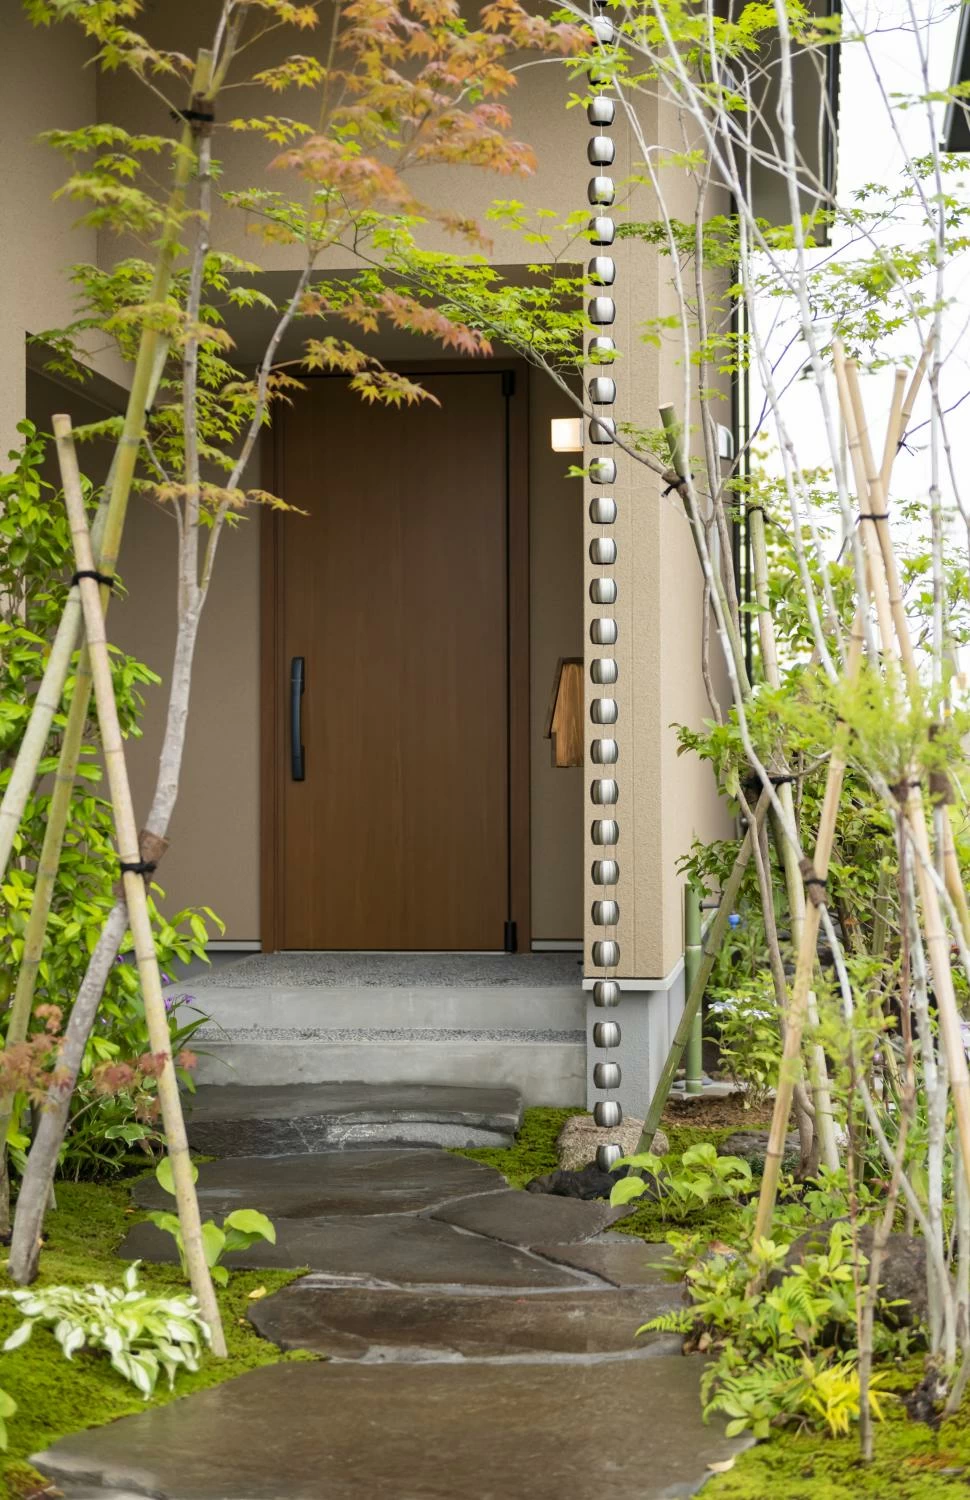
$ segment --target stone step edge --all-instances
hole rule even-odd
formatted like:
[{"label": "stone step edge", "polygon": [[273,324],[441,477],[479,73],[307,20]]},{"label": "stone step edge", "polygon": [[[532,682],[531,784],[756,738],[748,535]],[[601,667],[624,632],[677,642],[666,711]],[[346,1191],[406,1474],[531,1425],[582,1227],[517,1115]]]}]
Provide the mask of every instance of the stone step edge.
[{"label": "stone step edge", "polygon": [[194,1034],[193,1041],[247,1045],[259,1045],[279,1043],[320,1042],[329,1045],[377,1045],[391,1043],[453,1043],[523,1045],[586,1045],[586,1031],[577,1029],[551,1030],[465,1028],[324,1028],[250,1027],[234,1029],[216,1025],[200,1027]]}]

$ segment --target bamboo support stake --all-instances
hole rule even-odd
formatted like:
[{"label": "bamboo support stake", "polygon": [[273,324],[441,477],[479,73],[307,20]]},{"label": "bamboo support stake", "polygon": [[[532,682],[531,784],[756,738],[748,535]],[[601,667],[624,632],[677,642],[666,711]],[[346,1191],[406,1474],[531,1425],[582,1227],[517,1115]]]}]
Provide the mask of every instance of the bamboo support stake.
[{"label": "bamboo support stake", "polygon": [[[814,900],[809,906],[798,955],[792,1005],[770,1133],[754,1236],[755,1241],[767,1235],[773,1214],[798,1052],[791,1033],[803,1025],[805,1001],[815,960],[821,908]],[[899,402],[897,385],[886,438],[882,470],[877,475],[877,498],[869,488],[868,476],[875,473],[874,465],[866,460],[866,441],[854,416],[852,401],[844,399],[851,393],[851,368],[845,364],[841,346],[836,340],[834,355],[845,424],[861,503],[867,502],[867,514],[882,511],[882,475],[889,477],[907,404],[914,400],[918,382],[915,374],[906,400]],[[815,877],[823,880],[827,874],[846,759],[848,736],[845,726],[840,726],[829,765],[814,861]],[[874,566],[869,567],[869,584],[876,594],[880,619],[891,619],[881,558],[872,553]],[[847,677],[850,682],[858,675],[862,658],[862,617],[857,613],[847,664]],[[812,886],[813,891],[823,890],[824,886]]]},{"label": "bamboo support stake", "polygon": [[[950,946],[938,893],[932,877],[932,856],[920,787],[909,778],[901,800],[906,821],[916,852],[915,870],[927,948],[929,952],[940,1031],[946,1054],[964,1172],[970,1187],[970,1072],[964,1047],[950,961]],[[885,502],[880,473],[871,462],[857,369],[850,361],[845,365],[851,407],[844,411],[845,422],[858,428],[868,476],[873,476],[873,488],[870,492],[870,509],[882,513]],[[882,565],[873,581],[877,597],[882,593],[887,601],[898,589],[898,576],[891,536],[886,526],[880,560]],[[899,612],[891,611],[903,661],[912,664],[911,681],[916,682],[915,656],[900,599]]]},{"label": "bamboo support stake", "polygon": [[[746,517],[752,548],[752,560],[762,665],[766,681],[772,688],[780,688],[781,681],[773,616],[771,612],[768,585],[768,565],[764,514],[761,506],[747,510]],[[810,1046],[807,1059],[809,1079],[815,1112],[814,1130],[818,1133],[822,1162],[832,1170],[838,1170],[839,1157],[824,1049],[819,1041]],[[780,821],[772,816],[772,831],[784,873],[791,925],[792,945],[797,954],[805,917],[805,899],[797,852],[785,833]],[[776,789],[785,817],[792,827],[796,824],[794,798],[791,785],[785,782]],[[810,992],[808,999],[808,1021],[813,1030],[817,1030],[818,1016],[814,992]]]},{"label": "bamboo support stake", "polygon": [[[751,856],[753,831],[749,826],[736,856],[734,864],[724,887],[715,917],[703,939],[701,958],[686,998],[683,1012],[662,1071],[646,1114],[643,1128],[635,1152],[649,1151],[670,1091],[671,1084],[691,1034],[695,1016],[699,1011],[715,960],[722,944],[748,862]],[[764,791],[754,812],[755,837],[767,811],[768,796]]]},{"label": "bamboo support stake", "polygon": [[[854,419],[859,435],[859,444],[870,492],[870,510],[875,516],[874,524],[888,597],[888,607],[901,658],[911,690],[918,691],[918,668],[902,595],[901,581],[888,521],[888,487],[883,478],[886,468],[886,457],[881,469],[877,471],[873,457],[856,365],[847,360],[845,370]],[[944,826],[941,851],[946,889],[957,911],[965,939],[970,943],[970,912],[952,836],[952,823],[949,808],[945,808]],[[895,402],[891,419],[897,422],[893,444],[894,452],[904,423],[909,419],[925,369],[926,357],[925,351],[911,381],[905,397],[897,412]]]},{"label": "bamboo support stake", "polygon": [[[47,662],[0,806],[0,880],[5,875],[12,849],[50,732],[54,717],[60,707],[65,684],[82,629],[82,612],[78,588],[73,585],[68,594]],[[91,530],[93,551],[100,567],[102,545],[117,462],[117,454],[112,461]],[[153,404],[168,352],[168,340],[162,340],[156,355],[148,396],[148,407]]]},{"label": "bamboo support stake", "polygon": [[[111,794],[128,916],[135,949],[152,1052],[162,1059],[157,1085],[185,1253],[191,1284],[210,1332],[213,1351],[222,1358],[227,1354],[219,1310],[205,1255],[201,1224],[169,1033],[143,875],[124,866],[140,864],[141,851],[115,698],[100,592],[93,576],[80,579],[80,590],[104,760]],[[78,572],[94,571],[94,558],[87,526],[69,416],[54,415],[53,424]]]},{"label": "bamboo support stake", "polygon": [[[24,942],[24,952],[8,1020],[6,1047],[17,1045],[26,1039],[50,908],[90,702],[91,674],[86,648],[81,653],[57,767]],[[142,332],[122,433],[111,468],[112,479],[98,561],[100,571],[112,577],[116,570],[130,491],[144,429],[146,410],[158,379],[167,342],[160,330],[147,325]],[[174,181],[150,298],[152,306],[161,306],[167,299],[179,243],[181,217],[194,159],[191,122],[185,122],[176,157]],[[212,66],[211,52],[199,51],[190,97],[197,102],[207,92]],[[23,770],[18,774],[17,801],[23,796],[19,817],[37,770],[25,756]],[[4,1147],[12,1106],[11,1096],[0,1097],[0,1154]],[[69,662],[73,647],[65,630],[57,663]],[[30,741],[30,755],[42,753],[41,719]],[[6,1229],[9,1216],[8,1192],[0,1199],[0,1228]],[[102,607],[107,608],[109,590],[101,589]],[[45,695],[44,715],[52,699],[53,692]],[[11,800],[11,818],[17,804]]]},{"label": "bamboo support stake", "polygon": [[[805,875],[812,882],[797,956],[795,977],[762,1180],[754,1236],[755,1242],[767,1235],[773,1215],[793,1093],[799,1067],[803,1031],[808,1014],[808,1000],[815,966],[824,886],[828,871],[844,774],[847,763],[848,729],[840,723],[830,757],[812,867]],[[862,619],[857,615],[853,628],[847,661],[847,677],[852,682],[859,673],[862,657]]]}]

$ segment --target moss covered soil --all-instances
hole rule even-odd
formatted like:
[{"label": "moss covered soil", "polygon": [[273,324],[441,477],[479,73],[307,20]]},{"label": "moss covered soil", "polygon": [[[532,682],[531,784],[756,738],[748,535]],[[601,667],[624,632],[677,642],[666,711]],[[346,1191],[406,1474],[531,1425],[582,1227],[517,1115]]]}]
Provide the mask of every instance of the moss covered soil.
[{"label": "moss covered soil", "polygon": [[[26,1345],[0,1358],[0,1386],[18,1402],[18,1410],[8,1425],[9,1448],[0,1458],[0,1500],[18,1500],[36,1492],[38,1477],[27,1458],[63,1435],[157,1405],[233,1377],[255,1367],[308,1355],[284,1354],[257,1334],[246,1315],[254,1294],[273,1292],[301,1273],[294,1271],[233,1272],[228,1287],[218,1293],[230,1355],[224,1362],[207,1355],[197,1374],[182,1374],[173,1393],[162,1380],[150,1404],[115,1372],[104,1354],[83,1351],[67,1362],[49,1330],[38,1329]],[[126,1265],[114,1253],[134,1220],[143,1215],[129,1206],[130,1184],[59,1183],[57,1209],[49,1216],[39,1284],[119,1284]],[[141,1266],[140,1280],[145,1289],[184,1293],[187,1288],[177,1267]],[[11,1300],[0,1298],[0,1344],[21,1320]],[[0,1265],[0,1288],[11,1287],[4,1260]]]},{"label": "moss covered soil", "polygon": [[[886,1495],[906,1500],[965,1500],[970,1496],[970,1400],[959,1415],[935,1433],[927,1425],[909,1420],[900,1404],[888,1405],[886,1421],[876,1425],[873,1463],[860,1464],[857,1436],[835,1439],[783,1430],[739,1456],[730,1471],[712,1476],[703,1489],[705,1500],[859,1500]],[[530,1179],[557,1167],[555,1142],[565,1120],[578,1110],[527,1109],[519,1138],[510,1149],[465,1150],[457,1153],[485,1161],[502,1172],[512,1186],[523,1187]],[[670,1142],[671,1159],[701,1141],[717,1141],[745,1126],[745,1121],[687,1124],[688,1112],[674,1107],[661,1122]],[[662,1241],[671,1226],[651,1202],[614,1227],[652,1242]],[[714,1239],[730,1230],[736,1211],[732,1205],[715,1205],[676,1228],[703,1230]],[[915,1360],[900,1374],[902,1390],[910,1389],[920,1380],[921,1365]],[[750,1126],[758,1129],[762,1122],[752,1118]]]}]

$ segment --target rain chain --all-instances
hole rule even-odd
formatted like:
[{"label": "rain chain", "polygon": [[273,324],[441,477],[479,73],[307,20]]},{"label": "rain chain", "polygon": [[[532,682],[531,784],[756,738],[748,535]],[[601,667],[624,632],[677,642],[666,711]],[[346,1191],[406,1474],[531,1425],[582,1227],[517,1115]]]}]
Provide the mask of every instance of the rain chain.
[{"label": "rain chain", "polygon": [[[602,892],[592,904],[592,922],[598,933],[592,944],[592,967],[603,972],[593,985],[593,1004],[604,1011],[617,1008],[621,998],[620,986],[614,975],[621,956],[615,933],[620,911],[614,892],[620,876],[616,853],[620,827],[614,817],[595,817],[591,826],[592,843],[604,852],[592,865],[592,881]],[[607,529],[614,526],[618,508],[611,492],[618,471],[614,457],[594,456],[588,470],[591,483],[598,488],[588,507],[591,521],[605,531],[590,542],[589,557],[595,569],[606,569],[590,577],[589,596],[594,605],[612,607],[617,597],[616,579],[608,573],[617,560],[616,541]],[[608,1095],[621,1085],[621,1067],[607,1055],[621,1042],[621,1027],[614,1019],[602,1019],[593,1024],[593,1044],[603,1056],[593,1066],[593,1086],[607,1096],[595,1101],[593,1113],[596,1125],[608,1130],[618,1127],[623,1117],[621,1103]],[[599,92],[588,103],[587,118],[594,133],[588,141],[587,160],[597,173],[614,163],[616,143],[606,132],[615,122],[615,100]],[[609,175],[595,175],[589,180],[588,199],[595,212],[589,224],[591,244],[598,248],[611,247],[615,237],[615,221],[601,211],[613,205],[616,185]],[[597,374],[589,380],[588,393],[592,407],[611,408],[616,400],[615,380],[609,375]],[[613,287],[616,264],[610,255],[597,254],[589,261],[587,276],[592,287]],[[619,705],[614,696],[592,697],[589,717],[598,730],[616,724]],[[591,659],[590,677],[595,689],[612,689],[618,677],[617,660],[610,656]],[[612,807],[618,800],[618,782],[609,775],[593,778],[589,792],[595,809]],[[607,328],[616,321],[613,296],[594,294],[588,304],[588,317],[593,326]],[[590,638],[594,646],[611,648],[617,640],[617,620],[608,614],[591,619]],[[594,414],[589,421],[588,435],[591,445],[612,445],[615,440],[615,420],[607,414]],[[592,0],[596,9],[589,22],[600,45],[609,46],[615,39],[614,25],[602,11],[609,0]],[[615,357],[615,341],[607,334],[595,334],[587,345],[590,363],[609,366]],[[591,759],[596,766],[612,767],[619,757],[616,738],[597,738],[591,742]],[[607,1171],[622,1154],[620,1145],[605,1142],[597,1148],[597,1165]],[[609,86],[609,77],[590,75],[595,87]]]}]

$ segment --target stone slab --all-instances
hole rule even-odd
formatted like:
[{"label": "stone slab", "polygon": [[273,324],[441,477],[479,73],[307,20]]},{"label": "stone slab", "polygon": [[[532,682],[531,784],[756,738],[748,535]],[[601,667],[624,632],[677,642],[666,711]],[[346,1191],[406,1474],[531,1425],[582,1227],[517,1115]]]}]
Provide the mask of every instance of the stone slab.
[{"label": "stone slab", "polygon": [[[595,1289],[525,1295],[509,1295],[335,1288],[310,1276],[253,1305],[248,1316],[262,1335],[285,1350],[304,1349],[332,1357],[409,1359],[512,1358],[527,1355],[629,1354],[650,1349],[655,1340],[636,1336],[636,1329],[647,1319],[678,1304],[673,1289]],[[678,1350],[681,1340],[673,1339],[672,1349]]]},{"label": "stone slab", "polygon": [[[226,1214],[240,1207],[258,1208],[272,1218],[315,1218],[344,1213],[362,1215],[421,1211],[466,1195],[506,1188],[503,1176],[486,1164],[434,1150],[382,1148],[282,1156],[233,1157],[200,1166],[197,1189],[203,1217]],[[138,1206],[155,1209],[172,1208],[172,1199],[151,1176],[136,1184],[132,1195]]]},{"label": "stone slab", "polygon": [[220,1157],[318,1152],[334,1146],[370,1142],[465,1146],[510,1145],[522,1119],[522,1098],[514,1089],[442,1087],[422,1084],[370,1085],[355,1083],[267,1086],[231,1084],[200,1087],[188,1103],[187,1122],[190,1144],[198,1151]]},{"label": "stone slab", "polygon": [[669,1307],[681,1306],[681,1288],[679,1283],[669,1280],[664,1263],[671,1253],[667,1244],[650,1244],[629,1235],[605,1233],[583,1243],[550,1245],[539,1244],[532,1247],[536,1253],[550,1260],[596,1276],[617,1287],[665,1289]]},{"label": "stone slab", "polygon": [[59,1441],[32,1461],[56,1483],[86,1487],[86,1494],[147,1494],[159,1500],[451,1500],[587,1500],[607,1493],[611,1500],[670,1500],[692,1494],[708,1475],[707,1464],[731,1458],[742,1445],[725,1439],[719,1423],[703,1424],[698,1389],[700,1360],[672,1356],[545,1365],[286,1363],[254,1371],[211,1389]]},{"label": "stone slab", "polygon": [[[565,1266],[557,1266],[501,1241],[462,1233],[446,1224],[405,1215],[342,1216],[330,1218],[274,1219],[278,1239],[275,1245],[260,1241],[247,1250],[225,1257],[229,1267],[256,1269],[309,1267],[339,1280],[360,1284],[470,1286],[530,1289],[576,1287],[583,1279]],[[172,1237],[148,1222],[135,1225],[126,1237],[119,1252],[122,1258],[168,1263],[178,1259]]]},{"label": "stone slab", "polygon": [[508,1190],[457,1201],[434,1211],[432,1217],[471,1232],[523,1247],[545,1244],[562,1244],[589,1239],[632,1211],[629,1206],[613,1207],[603,1200],[586,1201]]}]

